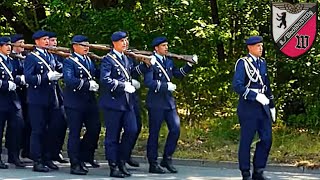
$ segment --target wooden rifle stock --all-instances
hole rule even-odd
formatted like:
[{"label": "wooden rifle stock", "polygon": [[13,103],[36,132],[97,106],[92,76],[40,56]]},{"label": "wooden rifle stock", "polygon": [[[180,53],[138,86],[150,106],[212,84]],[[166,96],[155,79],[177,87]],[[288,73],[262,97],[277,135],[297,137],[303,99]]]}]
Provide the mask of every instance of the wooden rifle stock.
[{"label": "wooden rifle stock", "polygon": [[[196,64],[197,59],[197,55],[180,55],[168,52],[166,56],[169,57],[180,60],[186,61],[191,63]],[[132,53],[133,52],[136,54],[150,55],[154,54],[150,51],[146,51],[134,49],[132,49]]]},{"label": "wooden rifle stock", "polygon": [[[124,51],[124,54],[137,60],[145,63],[150,66],[151,65],[150,61],[151,59],[151,57],[143,55],[144,54],[135,54],[134,52],[128,51]],[[98,50],[111,51],[112,48],[108,45],[96,44],[83,44],[89,47],[90,48],[96,49]]]}]

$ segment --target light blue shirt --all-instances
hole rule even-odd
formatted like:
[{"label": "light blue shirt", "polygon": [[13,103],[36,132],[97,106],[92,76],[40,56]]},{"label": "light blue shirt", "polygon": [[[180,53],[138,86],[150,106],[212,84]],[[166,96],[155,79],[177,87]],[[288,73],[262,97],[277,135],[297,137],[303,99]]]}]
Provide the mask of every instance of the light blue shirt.
[{"label": "light blue shirt", "polygon": [[121,60],[123,58],[121,57],[125,54],[123,52],[121,53],[114,49],[113,48],[114,53],[119,57],[120,57]]}]

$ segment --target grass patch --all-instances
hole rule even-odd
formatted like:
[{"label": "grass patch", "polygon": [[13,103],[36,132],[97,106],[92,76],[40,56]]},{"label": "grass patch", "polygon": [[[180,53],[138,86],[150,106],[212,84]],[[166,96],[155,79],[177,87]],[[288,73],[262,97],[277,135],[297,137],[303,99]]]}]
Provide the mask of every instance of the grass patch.
[{"label": "grass patch", "polygon": [[[174,155],[175,158],[198,159],[202,159],[218,161],[237,161],[237,154],[238,148],[240,127],[238,123],[237,117],[229,117],[225,118],[215,118],[205,120],[193,127],[187,126],[182,123],[181,128],[181,133],[177,149]],[[311,163],[315,163],[320,162],[319,150],[320,148],[320,139],[319,132],[316,132],[303,129],[295,129],[287,127],[279,121],[278,123],[273,125],[273,143],[269,159],[269,163],[282,163],[295,164],[307,161]],[[146,147],[148,135],[148,128],[144,126],[138,140],[138,141],[133,152],[134,155],[146,156]],[[168,130],[163,122],[160,134],[159,143],[159,156],[163,155],[162,154]],[[102,129],[99,144],[98,153],[104,153],[104,129]],[[256,136],[252,145],[252,153],[255,148],[255,143],[259,140]],[[145,126],[148,123],[144,123]]]}]

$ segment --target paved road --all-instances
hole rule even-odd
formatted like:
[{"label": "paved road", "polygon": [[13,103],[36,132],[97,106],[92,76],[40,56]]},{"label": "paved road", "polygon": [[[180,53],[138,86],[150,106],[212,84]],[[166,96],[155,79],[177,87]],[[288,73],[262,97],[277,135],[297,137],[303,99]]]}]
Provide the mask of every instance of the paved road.
[{"label": "paved road", "polygon": [[[131,169],[133,176],[125,179],[137,179],[160,180],[174,180],[178,179],[193,180],[241,180],[240,176],[239,171],[235,169],[215,168],[204,167],[188,166],[176,166],[179,171],[179,174],[172,174],[168,173],[163,175],[153,174],[148,173],[148,164],[141,164],[140,168]],[[109,169],[106,163],[101,163],[102,167],[97,169],[91,169],[87,176],[81,176],[73,175],[69,174],[69,165],[59,165],[60,169],[59,171],[52,171],[48,173],[41,173],[33,172],[31,165],[24,169],[15,169],[15,167],[10,165],[10,168],[6,170],[0,170],[0,180],[61,180],[65,179],[70,180],[81,180],[85,179],[96,180],[103,180],[114,179],[109,177]],[[266,175],[270,177],[273,180],[320,180],[320,174],[295,173],[283,172],[266,172]]]}]

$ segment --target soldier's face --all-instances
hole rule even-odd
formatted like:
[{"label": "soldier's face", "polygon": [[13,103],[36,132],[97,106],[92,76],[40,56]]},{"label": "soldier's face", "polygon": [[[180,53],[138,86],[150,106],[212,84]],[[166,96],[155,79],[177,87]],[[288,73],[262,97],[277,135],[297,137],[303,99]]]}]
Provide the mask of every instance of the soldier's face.
[{"label": "soldier's face", "polygon": [[249,53],[250,53],[255,56],[257,57],[261,57],[262,56],[263,48],[263,43],[259,43],[252,45],[248,45]]},{"label": "soldier's face", "polygon": [[35,42],[38,47],[42,47],[43,48],[48,46],[49,44],[49,37],[47,36],[43,36],[45,37],[42,37],[38,39],[35,40]]},{"label": "soldier's face", "polygon": [[118,52],[122,52],[126,50],[128,47],[128,40],[127,38],[123,38],[118,41],[113,41],[113,45],[114,49],[118,51]]},{"label": "soldier's face", "polygon": [[3,44],[5,45],[1,45],[0,48],[0,53],[4,54],[5,55],[9,55],[11,51],[11,45],[9,44]]},{"label": "soldier's face", "polygon": [[155,50],[158,54],[163,56],[167,54],[168,52],[168,42],[163,42],[165,43],[162,43],[159,45],[155,47]]},{"label": "soldier's face", "polygon": [[83,42],[80,44],[74,44],[73,47],[74,51],[79,54],[82,55],[86,55],[89,51],[89,47],[85,45],[90,43],[88,42]]},{"label": "soldier's face", "polygon": [[[14,45],[13,49],[16,53],[20,53],[24,51],[24,48],[22,47],[15,47]],[[18,45],[25,44],[25,42],[22,38],[22,40],[19,40],[14,43]]]},{"label": "soldier's face", "polygon": [[49,39],[49,46],[55,46],[53,47],[57,46],[57,38],[55,37],[53,37]]}]

